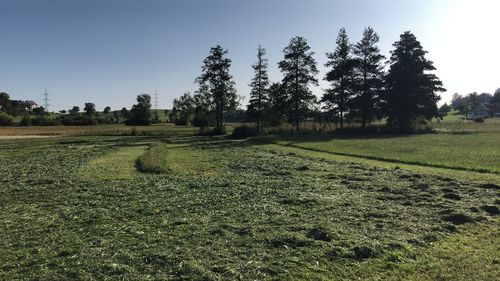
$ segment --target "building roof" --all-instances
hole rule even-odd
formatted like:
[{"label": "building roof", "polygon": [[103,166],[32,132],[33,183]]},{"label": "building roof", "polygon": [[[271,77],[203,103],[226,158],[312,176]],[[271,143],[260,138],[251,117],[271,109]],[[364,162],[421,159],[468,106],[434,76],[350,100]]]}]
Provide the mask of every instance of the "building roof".
[{"label": "building roof", "polygon": [[29,100],[28,103],[33,107],[38,107],[39,105],[34,101],[33,100]]},{"label": "building roof", "polygon": [[488,109],[488,111],[492,114],[500,113],[500,107],[498,105],[494,104],[489,103],[491,104],[487,104],[483,105]]}]

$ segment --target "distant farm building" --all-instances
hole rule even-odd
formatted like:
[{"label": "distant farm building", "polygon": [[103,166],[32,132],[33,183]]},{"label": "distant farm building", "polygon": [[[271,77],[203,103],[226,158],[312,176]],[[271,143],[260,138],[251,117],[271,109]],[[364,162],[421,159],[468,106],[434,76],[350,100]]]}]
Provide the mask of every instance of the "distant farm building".
[{"label": "distant farm building", "polygon": [[484,119],[494,117],[500,117],[500,107],[494,104],[485,104],[481,103],[472,109],[466,116],[467,119],[476,119],[480,118]]},{"label": "distant farm building", "polygon": [[29,104],[30,109],[41,107],[35,102],[36,101],[30,100],[26,102]]}]

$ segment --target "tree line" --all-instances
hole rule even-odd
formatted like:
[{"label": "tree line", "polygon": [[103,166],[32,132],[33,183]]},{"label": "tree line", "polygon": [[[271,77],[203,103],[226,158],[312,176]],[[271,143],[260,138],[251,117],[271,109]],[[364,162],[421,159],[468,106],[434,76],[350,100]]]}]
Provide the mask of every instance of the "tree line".
[{"label": "tree line", "polygon": [[94,103],[90,102],[85,103],[82,109],[78,106],[74,106],[67,110],[60,110],[58,114],[51,115],[43,106],[39,106],[33,101],[12,100],[7,93],[0,92],[0,126],[12,126],[16,117],[20,118],[18,124],[22,126],[51,126],[62,125],[85,126],[101,124],[107,124],[123,122],[128,125],[149,125],[152,123],[159,122],[159,117],[157,113],[153,114],[151,108],[151,99],[148,94],[137,95],[137,104],[133,105],[131,109],[123,108],[118,111],[111,111],[111,107],[106,106],[102,112],[98,112]]},{"label": "tree line", "polygon": [[[318,85],[319,73],[314,55],[306,39],[300,36],[293,37],[283,51],[283,59],[276,64],[283,76],[281,81],[271,82],[268,73],[269,62],[266,56],[266,49],[259,45],[257,49],[256,62],[251,66],[254,74],[249,83],[251,88],[249,102],[245,110],[240,110],[241,98],[237,93],[230,69],[232,61],[228,56],[228,51],[219,45],[212,47],[203,62],[201,74],[194,81],[199,86],[194,94],[186,93],[173,101],[173,108],[165,113],[170,122],[180,125],[190,124],[200,127],[213,127],[213,134],[225,133],[223,122],[230,120],[251,122],[255,123],[257,132],[266,127],[275,127],[285,123],[291,123],[295,131],[299,131],[301,122],[312,120],[322,123],[333,123],[343,129],[346,122],[355,122],[360,124],[361,128],[365,128],[377,120],[396,130],[406,131],[414,129],[417,125],[443,115],[450,106],[446,105],[438,109],[439,93],[445,91],[442,83],[436,75],[431,72],[435,70],[433,62],[426,59],[426,52],[414,34],[408,31],[401,34],[399,40],[395,42],[389,58],[382,55],[378,45],[380,37],[371,27],[366,27],[360,41],[352,45],[345,29],[341,28],[337,36],[335,49],[325,54],[327,73],[322,78],[330,84],[319,99],[311,92],[311,87]],[[129,110],[125,108],[111,113],[108,106],[100,116],[93,103],[86,103],[81,114],[78,106],[62,111],[56,122],[66,125],[91,125],[101,123],[124,122],[128,125],[146,125],[159,122],[158,111],[151,111],[151,98],[148,94],[137,95],[137,103]],[[470,108],[474,103],[474,95],[465,97],[454,96],[452,103],[453,109]],[[2,97],[0,96],[1,111],[30,116],[29,114],[16,112],[11,105],[2,107]],[[48,122],[43,108],[36,109],[37,119]]]},{"label": "tree line", "polygon": [[[388,61],[378,48],[379,36],[370,26],[364,30],[362,40],[354,45],[350,43],[346,30],[342,28],[337,36],[336,47],[333,51],[326,54],[325,66],[329,69],[323,79],[329,82],[330,86],[319,100],[310,90],[311,86],[318,86],[318,70],[314,55],[306,39],[300,36],[293,37],[283,51],[283,58],[277,65],[283,75],[282,81],[271,83],[268,74],[268,61],[265,48],[259,46],[257,50],[257,60],[252,66],[254,75],[249,84],[251,88],[250,97],[246,112],[247,121],[255,123],[258,131],[263,127],[276,126],[284,122],[292,123],[296,132],[300,129],[301,122],[311,118],[338,123],[342,130],[346,121],[360,121],[362,129],[375,120],[386,120],[387,125],[400,130],[412,130],[418,123],[440,116],[437,104],[440,98],[437,93],[445,91],[441,82],[437,76],[431,73],[435,68],[432,62],[425,58],[426,52],[412,32],[405,32],[400,36],[400,40],[395,42]],[[195,94],[186,93],[174,101],[171,119],[180,124],[191,124],[199,126],[214,125],[216,133],[223,131],[223,117],[237,109],[240,99],[236,92],[230,71],[231,61],[227,56],[228,51],[219,46],[211,48],[209,55],[203,62],[202,73],[196,80],[199,87]]]}]

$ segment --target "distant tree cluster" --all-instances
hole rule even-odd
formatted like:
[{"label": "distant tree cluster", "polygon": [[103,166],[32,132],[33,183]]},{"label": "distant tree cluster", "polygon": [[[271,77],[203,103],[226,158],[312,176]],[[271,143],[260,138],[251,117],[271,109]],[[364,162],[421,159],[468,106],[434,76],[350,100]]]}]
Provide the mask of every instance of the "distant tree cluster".
[{"label": "distant tree cluster", "polygon": [[81,126],[86,125],[107,124],[115,122],[114,120],[117,120],[116,116],[112,117],[110,115],[110,107],[106,107],[103,114],[99,114],[96,110],[94,103],[84,103],[83,113],[80,113],[80,106],[74,106],[68,110],[62,110],[57,114],[51,114],[43,107],[38,105],[32,101],[27,101],[11,100],[9,94],[1,92],[0,95],[0,125],[5,126],[14,125],[14,120],[19,117],[18,122],[19,126],[46,126],[69,125],[76,125]]},{"label": "distant tree cluster", "polygon": [[44,119],[48,114],[45,108],[38,106],[34,101],[12,100],[8,94],[4,92],[0,92],[0,126],[8,126],[13,125],[15,117],[21,117],[20,125],[31,125],[31,116],[34,116],[36,120]]},{"label": "distant tree cluster", "polygon": [[[14,121],[17,116],[21,118],[18,124],[22,126],[55,126],[59,125],[84,126],[103,124],[107,124],[123,122],[127,125],[149,125],[155,122],[155,117],[152,112],[151,105],[151,97],[147,94],[142,94],[137,96],[137,104],[133,105],[131,109],[123,108],[119,111],[111,111],[110,107],[106,106],[102,112],[98,112],[94,103],[90,102],[85,103],[82,112],[79,106],[74,106],[67,110],[60,110],[59,113],[49,114],[46,109],[38,105],[32,101],[27,101],[11,100],[8,93],[0,92],[0,126],[9,126],[14,125]],[[160,120],[156,113],[156,122]]]},{"label": "distant tree cluster", "polygon": [[12,100],[8,94],[4,92],[0,92],[0,111],[15,117],[30,114],[35,108],[37,113],[41,112],[45,112],[45,109],[43,107],[39,107],[34,101],[26,100]]},{"label": "distant tree cluster", "polygon": [[[399,130],[411,130],[419,123],[440,116],[441,112],[436,105],[439,100],[438,92],[446,91],[436,75],[431,73],[435,68],[432,62],[425,58],[426,52],[412,32],[406,32],[400,36],[400,40],[393,44],[394,48],[388,61],[381,53],[377,45],[380,36],[369,26],[364,32],[361,41],[352,45],[346,31],[343,27],[337,37],[335,50],[326,54],[327,61],[325,65],[329,70],[323,78],[331,84],[319,101],[309,88],[318,85],[317,77],[318,73],[317,65],[306,39],[300,36],[292,38],[288,46],[283,49],[283,59],[277,64],[284,77],[280,82],[272,83],[268,75],[268,62],[265,49],[259,45],[257,52],[257,60],[252,66],[254,75],[250,82],[250,98],[246,112],[246,120],[255,123],[258,131],[263,127],[277,126],[284,122],[292,123],[295,131],[299,131],[301,122],[311,119],[337,123],[343,128],[346,120],[360,122],[362,129],[375,120],[386,120],[388,125]],[[212,48],[202,67],[202,73],[196,80],[200,88],[195,95],[187,93],[174,101],[174,106],[170,114],[170,120],[179,125],[190,124],[201,126],[214,126],[216,131],[222,130],[224,117],[238,110],[239,101],[229,69],[232,61],[226,57],[228,51],[219,46]],[[386,64],[390,65],[386,72]]]}]

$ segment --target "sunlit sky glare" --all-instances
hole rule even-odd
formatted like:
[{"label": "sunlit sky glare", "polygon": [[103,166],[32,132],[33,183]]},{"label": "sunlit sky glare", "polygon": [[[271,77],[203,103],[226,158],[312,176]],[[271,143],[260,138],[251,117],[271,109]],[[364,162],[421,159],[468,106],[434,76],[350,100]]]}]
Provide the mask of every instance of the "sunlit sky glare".
[{"label": "sunlit sky glare", "polygon": [[318,63],[320,85],[311,89],[319,97],[329,84],[322,80],[327,70],[324,66],[325,53],[334,50],[338,29],[345,27],[353,44],[359,40],[365,27],[372,26],[381,37],[380,46],[382,53],[388,57],[393,44],[404,31],[411,30],[429,53],[428,58],[434,62],[439,76],[448,90],[443,96],[443,101],[449,101],[453,93],[487,92],[492,94],[500,85],[500,0],[369,0],[347,1],[321,0],[248,0],[176,0],[0,0],[0,90],[9,93],[13,99],[33,99],[41,104],[43,93],[46,87],[52,100],[50,110],[55,111],[78,105],[82,107],[84,102],[94,102],[99,110],[109,105],[114,109],[132,106],[137,94],[158,92],[160,108],[170,108],[174,98],[187,91],[195,92],[194,79],[200,74],[202,61],[212,46],[219,44],[228,49],[233,63],[231,69],[239,94],[245,97],[249,94],[248,84],[253,74],[250,65],[255,61],[257,45],[261,44],[268,52],[270,79],[277,82],[283,78],[276,65],[282,58],[282,50],[293,36],[301,35],[307,39]]}]

